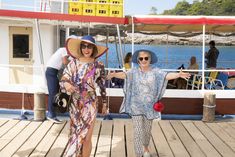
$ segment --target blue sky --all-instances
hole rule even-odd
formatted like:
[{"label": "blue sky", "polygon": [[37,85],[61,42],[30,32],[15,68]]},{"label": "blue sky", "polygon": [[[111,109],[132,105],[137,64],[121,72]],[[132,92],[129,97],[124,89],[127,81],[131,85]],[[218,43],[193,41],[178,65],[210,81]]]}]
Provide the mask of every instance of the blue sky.
[{"label": "blue sky", "polygon": [[[163,12],[165,10],[171,9],[175,7],[178,2],[182,1],[184,0],[124,0],[124,14],[127,15],[145,15],[149,14],[152,6],[157,8],[157,12],[158,14]],[[185,0],[191,4],[194,1],[192,0]]]},{"label": "blue sky", "polygon": [[[151,7],[155,7],[157,8],[157,12],[158,14],[163,12],[165,10],[174,8],[178,2],[183,1],[184,0],[123,0],[124,2],[124,15],[146,15],[150,13]],[[11,5],[15,5],[28,6],[30,2],[33,7],[33,4],[34,0],[20,0],[22,1],[16,0],[0,0],[1,1],[4,3],[6,3]],[[193,0],[185,0],[187,1],[192,4]],[[24,9],[26,9],[25,7]]]}]

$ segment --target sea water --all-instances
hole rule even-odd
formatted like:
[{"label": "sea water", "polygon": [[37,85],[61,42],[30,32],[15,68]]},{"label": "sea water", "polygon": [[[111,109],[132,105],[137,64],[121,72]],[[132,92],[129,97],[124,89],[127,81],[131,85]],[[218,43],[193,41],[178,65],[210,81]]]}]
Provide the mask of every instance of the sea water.
[{"label": "sea water", "polygon": [[[157,66],[164,69],[176,69],[183,64],[186,69],[189,65],[189,63],[191,56],[195,56],[200,69],[202,68],[202,46],[176,45],[135,45],[134,48],[135,50],[142,49],[147,49],[152,51],[155,52],[158,58],[158,63],[155,65]],[[220,53],[217,62],[217,68],[235,68],[235,46],[216,46]],[[115,47],[115,44],[108,44],[109,49],[108,52],[108,64],[106,64],[109,68],[118,68],[122,67],[120,53],[118,55],[116,52],[116,49],[120,52],[118,46],[118,48]],[[126,45],[122,45],[123,57],[124,57],[127,52],[131,52],[131,44],[124,44]],[[99,59],[105,63],[106,63],[106,55],[104,55]],[[209,49],[208,45],[205,49],[207,52]]]}]

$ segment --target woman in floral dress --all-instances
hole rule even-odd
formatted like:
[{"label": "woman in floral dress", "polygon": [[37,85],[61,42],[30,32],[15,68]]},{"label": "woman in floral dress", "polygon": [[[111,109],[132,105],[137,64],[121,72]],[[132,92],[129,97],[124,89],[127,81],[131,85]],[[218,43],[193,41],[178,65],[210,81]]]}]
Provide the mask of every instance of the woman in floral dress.
[{"label": "woman in floral dress", "polygon": [[95,120],[97,111],[97,104],[98,102],[96,92],[96,85],[100,86],[100,92],[102,99],[103,104],[102,111],[105,114],[107,111],[106,99],[105,82],[105,75],[104,64],[96,59],[107,51],[107,47],[96,45],[93,37],[88,35],[83,37],[80,39],[69,39],[67,43],[66,47],[68,51],[75,59],[70,62],[67,67],[64,71],[60,82],[61,90],[68,93],[72,95],[72,102],[69,107],[70,119],[70,129],[69,142],[65,152],[65,156],[70,157],[89,157],[91,152],[92,146],[91,139]]}]

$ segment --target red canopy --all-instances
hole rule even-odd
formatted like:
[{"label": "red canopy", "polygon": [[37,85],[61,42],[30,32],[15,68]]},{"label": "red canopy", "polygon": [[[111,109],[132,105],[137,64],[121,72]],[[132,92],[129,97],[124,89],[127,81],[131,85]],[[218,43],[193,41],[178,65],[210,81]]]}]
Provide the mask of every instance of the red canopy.
[{"label": "red canopy", "polygon": [[[133,16],[133,21],[135,25],[135,31],[158,31],[162,32],[167,31],[183,32],[190,31],[202,31],[202,26],[206,24],[206,31],[225,32],[235,32],[235,17],[233,16]],[[129,21],[132,21],[130,18]]]},{"label": "red canopy", "polygon": [[73,15],[67,14],[54,13],[36,12],[28,11],[10,10],[0,10],[0,16],[7,17],[27,18],[34,19],[39,19],[54,20],[78,22],[89,22],[100,23],[119,24],[126,24],[128,23],[128,19],[127,18],[111,17],[92,16]]}]

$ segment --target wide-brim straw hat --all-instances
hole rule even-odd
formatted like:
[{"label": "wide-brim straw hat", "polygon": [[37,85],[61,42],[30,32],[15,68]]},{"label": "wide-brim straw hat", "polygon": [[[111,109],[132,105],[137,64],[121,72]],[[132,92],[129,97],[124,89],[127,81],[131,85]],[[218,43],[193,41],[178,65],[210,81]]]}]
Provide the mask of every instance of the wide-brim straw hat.
[{"label": "wide-brim straw hat", "polygon": [[77,39],[71,38],[66,41],[66,48],[68,53],[72,56],[76,58],[79,58],[83,56],[81,50],[81,42],[85,42],[90,44],[95,45],[95,49],[93,49],[93,54],[94,52],[93,56],[95,59],[101,56],[106,52],[107,52],[108,48],[104,46],[98,45],[95,43],[95,39],[91,36],[89,35],[87,35]]},{"label": "wide-brim straw hat", "polygon": [[150,64],[152,64],[157,63],[158,59],[155,53],[149,50],[145,49],[142,49],[135,51],[132,57],[132,61],[133,63],[137,63],[138,65],[138,57],[140,52],[146,52],[150,54],[151,56],[151,60]]}]

